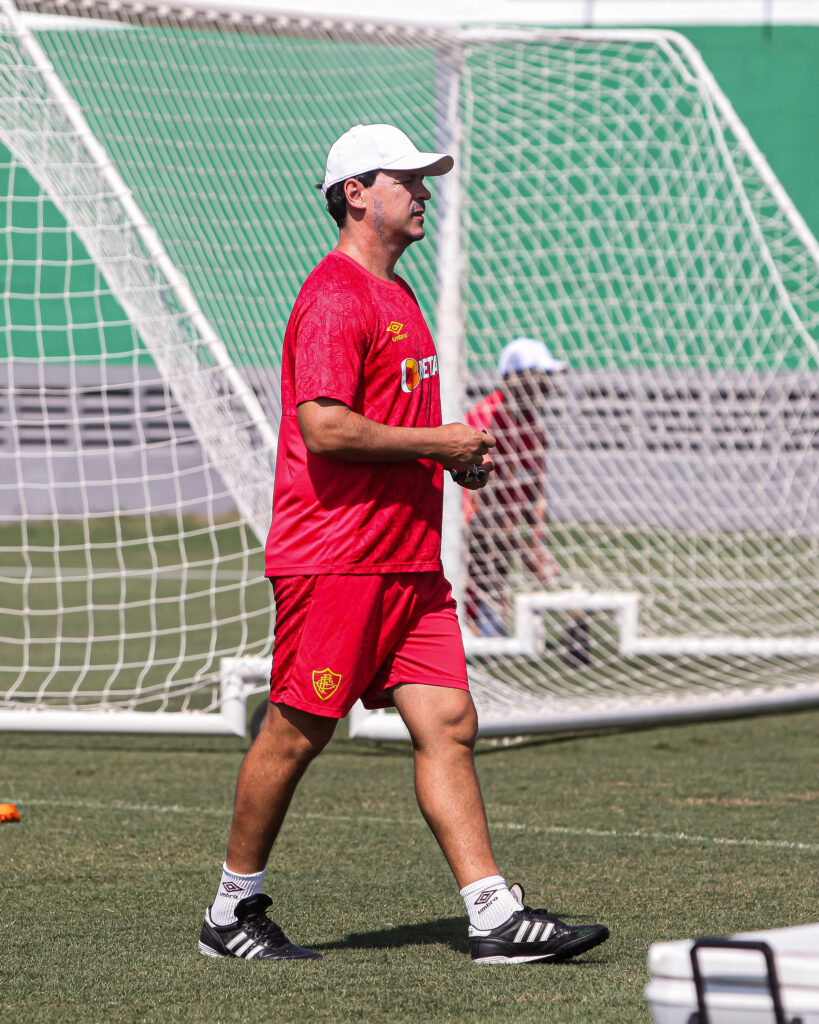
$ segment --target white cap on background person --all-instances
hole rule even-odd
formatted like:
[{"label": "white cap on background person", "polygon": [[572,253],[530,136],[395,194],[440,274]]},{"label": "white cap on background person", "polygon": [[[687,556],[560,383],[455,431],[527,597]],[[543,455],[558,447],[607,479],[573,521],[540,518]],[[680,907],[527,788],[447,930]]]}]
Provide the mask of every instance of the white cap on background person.
[{"label": "white cap on background person", "polygon": [[555,359],[548,348],[542,341],[532,338],[520,337],[508,344],[502,351],[498,365],[499,372],[504,377],[512,373],[521,372],[528,370],[549,373],[559,373],[565,371],[569,365],[565,362]]},{"label": "white cap on background person", "polygon": [[328,153],[324,181],[319,186],[325,196],[330,186],[373,170],[398,171],[417,171],[429,176],[436,176],[448,173],[454,165],[454,158],[448,154],[420,151],[403,131],[390,124],[358,124],[347,131],[333,144]]}]

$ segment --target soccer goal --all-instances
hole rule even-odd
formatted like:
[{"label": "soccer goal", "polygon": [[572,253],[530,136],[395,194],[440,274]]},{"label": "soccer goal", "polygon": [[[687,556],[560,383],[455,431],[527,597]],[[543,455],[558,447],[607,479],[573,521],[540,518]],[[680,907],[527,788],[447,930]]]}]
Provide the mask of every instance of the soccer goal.
[{"label": "soccer goal", "polygon": [[[439,341],[445,419],[454,419],[499,386],[497,356],[515,336],[539,337],[568,368],[526,412],[547,433],[548,550],[555,569],[547,582],[532,569],[533,532],[514,508],[482,558],[458,488],[446,486],[444,558],[461,605],[471,679],[484,735],[819,703],[819,385],[819,246],[693,47],[681,36],[661,31],[442,30],[180,4],[0,0],[0,170],[5,208],[2,242],[6,280],[0,372],[0,573],[7,598],[0,673],[0,728],[244,732],[246,695],[265,686],[274,622],[261,548],[268,524],[278,415],[279,352],[290,305],[303,278],[333,242],[333,225],[315,191],[328,147],[353,121],[393,121],[422,144],[456,153],[456,172],[436,182],[426,238],[401,261]],[[351,724],[355,736],[400,737],[395,715],[358,713]],[[491,630],[466,614],[475,593],[494,606]]]}]

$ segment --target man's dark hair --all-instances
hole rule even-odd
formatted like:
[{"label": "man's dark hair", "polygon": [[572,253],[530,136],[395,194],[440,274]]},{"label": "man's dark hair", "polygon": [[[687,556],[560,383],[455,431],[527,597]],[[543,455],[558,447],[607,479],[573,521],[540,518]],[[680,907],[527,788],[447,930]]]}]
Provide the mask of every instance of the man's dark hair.
[{"label": "man's dark hair", "polygon": [[[344,181],[333,184],[328,190],[325,197],[327,210],[333,218],[339,228],[343,228],[346,222],[347,214],[347,208],[344,190]],[[366,189],[372,186],[379,171],[374,170],[351,176],[356,178]]]}]

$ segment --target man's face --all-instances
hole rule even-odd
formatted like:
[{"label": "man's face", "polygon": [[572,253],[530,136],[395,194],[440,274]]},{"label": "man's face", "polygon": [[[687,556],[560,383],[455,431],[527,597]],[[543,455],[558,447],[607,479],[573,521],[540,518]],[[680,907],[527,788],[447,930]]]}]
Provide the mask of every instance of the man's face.
[{"label": "man's face", "polygon": [[553,389],[553,383],[550,374],[542,371],[529,369],[509,374],[504,380],[503,384],[510,401],[522,410],[537,410],[543,399],[547,397]]},{"label": "man's face", "polygon": [[425,237],[424,222],[425,203],[431,196],[420,173],[413,171],[379,171],[373,184],[368,190],[370,197],[371,220],[374,230],[382,241],[389,246],[401,245],[405,248],[410,244]]}]

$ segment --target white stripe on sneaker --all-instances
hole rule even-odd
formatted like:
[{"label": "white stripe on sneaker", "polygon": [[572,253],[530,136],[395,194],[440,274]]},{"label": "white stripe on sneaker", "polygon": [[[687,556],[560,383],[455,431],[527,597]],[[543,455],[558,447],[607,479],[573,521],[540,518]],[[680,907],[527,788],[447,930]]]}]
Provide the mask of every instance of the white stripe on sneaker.
[{"label": "white stripe on sneaker", "polygon": [[254,939],[248,938],[246,943],[245,943],[235,951],[235,956],[240,957],[244,957],[246,953],[249,949],[255,945]]},{"label": "white stripe on sneaker", "polygon": [[241,931],[229,941],[225,944],[226,948],[234,952],[236,946],[247,941],[249,937],[245,932]]},{"label": "white stripe on sneaker", "polygon": [[247,954],[246,959],[250,960],[261,953],[264,948],[262,945],[257,945]]},{"label": "white stripe on sneaker", "polygon": [[519,928],[512,941],[515,943],[522,941],[522,937],[527,930],[529,926],[529,921],[524,920],[519,927]]},{"label": "white stripe on sneaker", "polygon": [[542,926],[541,922],[535,922],[532,927],[525,941],[531,943],[536,941],[538,932],[539,932]]},{"label": "white stripe on sneaker", "polygon": [[555,925],[554,922],[549,922],[545,927],[540,939],[541,942],[546,942],[554,929]]}]

